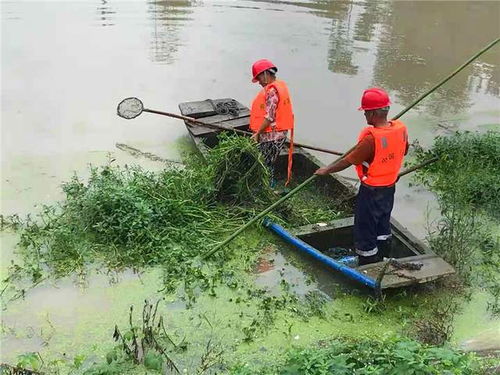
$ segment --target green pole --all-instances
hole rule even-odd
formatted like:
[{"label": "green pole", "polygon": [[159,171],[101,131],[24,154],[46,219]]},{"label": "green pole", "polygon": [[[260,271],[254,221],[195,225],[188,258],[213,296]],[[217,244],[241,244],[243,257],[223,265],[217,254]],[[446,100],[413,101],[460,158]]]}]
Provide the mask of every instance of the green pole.
[{"label": "green pole", "polygon": [[[202,255],[202,259],[208,258],[236,237],[248,227],[264,216],[276,207],[297,193],[314,180],[319,175],[312,175],[307,179],[288,193],[259,214],[252,218],[250,221],[243,225],[221,243],[216,246]],[[425,98],[457,74],[478,57],[499,42],[500,38],[498,38],[490,43],[480,51],[473,56],[458,68],[421,96],[393,118],[394,120],[399,118]],[[353,150],[356,147],[354,146],[350,149],[337,159],[333,162],[336,163]]]},{"label": "green pole", "polygon": [[405,109],[396,115],[393,119],[395,120],[399,118],[425,98],[440,87],[449,80],[457,74],[467,66],[473,61],[481,55],[487,51],[500,41],[500,38],[493,41],[486,46],[484,48],[474,55],[463,64],[437,84],[425,93],[418,98]]}]

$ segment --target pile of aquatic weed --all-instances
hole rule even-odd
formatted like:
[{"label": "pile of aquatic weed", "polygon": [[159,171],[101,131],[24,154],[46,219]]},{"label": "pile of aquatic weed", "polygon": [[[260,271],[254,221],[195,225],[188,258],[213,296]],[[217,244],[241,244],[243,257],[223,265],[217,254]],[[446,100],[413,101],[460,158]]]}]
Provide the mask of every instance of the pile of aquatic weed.
[{"label": "pile of aquatic weed", "polygon": [[[18,229],[20,234],[19,248],[23,261],[14,271],[26,270],[36,282],[46,271],[56,276],[63,276],[73,272],[82,272],[87,264],[94,262],[104,263],[109,269],[163,265],[169,277],[185,273],[183,269],[191,259],[213,247],[243,223],[278,197],[269,187],[269,173],[257,148],[248,138],[222,135],[218,146],[210,151],[203,162],[195,158],[189,159],[185,168],[170,168],[157,173],[147,171],[137,166],[123,167],[108,165],[101,167],[91,167],[89,179],[85,181],[77,176],[61,185],[66,199],[56,204],[44,206],[36,216],[2,218],[2,224],[10,224]],[[296,205],[291,208],[295,221],[308,222],[309,208]]]},{"label": "pile of aquatic weed", "polygon": [[[358,340],[347,338],[340,338],[311,347],[290,350],[284,359],[283,363],[264,369],[259,369],[258,373],[265,375],[291,374],[312,375],[333,374],[340,375],[357,374],[362,375],[411,374],[475,374],[480,373],[481,363],[474,355],[461,353],[451,348],[445,347],[437,347],[424,345],[412,340],[400,337],[393,337],[378,341],[366,339]],[[255,370],[251,364],[242,364],[232,369],[231,373],[235,375],[245,375],[256,374]]]}]

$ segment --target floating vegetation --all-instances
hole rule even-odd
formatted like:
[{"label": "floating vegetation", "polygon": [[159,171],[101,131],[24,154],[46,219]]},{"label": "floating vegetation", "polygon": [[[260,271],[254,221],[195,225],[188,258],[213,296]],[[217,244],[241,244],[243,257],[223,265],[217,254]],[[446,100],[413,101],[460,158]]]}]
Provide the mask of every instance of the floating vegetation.
[{"label": "floating vegetation", "polygon": [[[381,340],[356,340],[349,338],[339,338],[326,342],[320,342],[319,345],[305,348],[297,348],[289,351],[283,362],[269,368],[259,369],[258,373],[264,375],[294,374],[309,375],[336,374],[373,374],[377,375],[394,374],[473,374],[478,373],[481,366],[479,360],[472,354],[465,354],[447,347],[427,346],[406,338],[398,337],[392,337]],[[234,375],[248,375],[257,373],[254,367],[248,364],[239,364],[230,373]]]},{"label": "floating vegetation", "polygon": [[414,321],[409,331],[409,334],[420,342],[429,345],[441,346],[448,342],[453,333],[453,320],[460,308],[459,303],[454,297],[448,297],[432,306],[430,310],[425,317],[420,318]]},{"label": "floating vegetation", "polygon": [[[2,218],[2,228],[9,226],[20,231],[19,249],[23,262],[13,266],[14,275],[29,274],[35,283],[47,275],[64,276],[74,272],[83,273],[87,265],[96,261],[110,269],[135,268],[158,265],[163,266],[170,282],[197,276],[200,272],[195,269],[185,270],[192,259],[208,250],[237,228],[246,220],[278,198],[269,185],[269,173],[255,144],[245,137],[221,136],[218,146],[210,151],[205,162],[194,157],[190,158],[185,168],[169,168],[157,173],[150,172],[138,167],[121,167],[110,164],[100,167],[91,167],[89,179],[84,181],[76,175],[61,186],[66,198],[61,203],[44,206],[36,216]],[[291,221],[294,225],[308,223],[312,220],[336,218],[339,213],[324,205],[322,212],[311,209],[311,198],[299,198],[273,218],[282,222]]]}]

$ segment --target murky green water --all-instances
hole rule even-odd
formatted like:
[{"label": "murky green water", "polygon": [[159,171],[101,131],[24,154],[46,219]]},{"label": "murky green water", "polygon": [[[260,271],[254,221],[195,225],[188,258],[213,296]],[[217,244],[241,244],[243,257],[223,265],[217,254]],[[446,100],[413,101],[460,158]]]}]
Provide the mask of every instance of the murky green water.
[{"label": "murky green water", "polygon": [[[115,2],[105,0],[89,2],[2,2],[2,91],[1,212],[25,214],[36,210],[35,204],[53,202],[61,197],[58,185],[74,172],[85,175],[88,163],[102,163],[113,157],[116,163],[139,163],[155,170],[162,164],[134,157],[114,147],[118,142],[170,159],[180,159],[178,144],[185,139],[186,130],[180,121],[146,113],[131,122],[116,117],[116,104],[126,96],[138,96],[148,108],[177,112],[178,102],[231,96],[248,104],[258,89],[250,81],[250,63],[266,56],[279,66],[279,75],[290,85],[297,121],[296,140],[338,150],[350,148],[364,123],[357,109],[362,90],[375,84],[386,88],[393,98],[393,114],[404,107],[499,34],[500,3],[476,1],[465,2],[280,1],[159,1]],[[123,319],[129,305],[156,294],[157,275],[153,272],[140,278],[133,274],[119,275],[119,282],[109,285],[109,277],[95,276],[84,289],[70,280],[43,284],[27,293],[26,299],[5,307],[1,317],[4,330],[2,361],[26,351],[88,348],[90,335],[92,342],[108,342],[115,321]],[[500,129],[500,47],[488,52],[404,117],[412,138],[429,145],[433,137],[453,130]],[[432,195],[400,181],[394,216],[423,237],[426,206],[433,207]],[[484,301],[475,300],[458,320],[456,340],[462,342],[498,329],[499,323],[486,317]],[[308,334],[308,325],[298,327],[296,336],[312,340],[336,331],[337,325],[319,324],[321,335]],[[15,237],[2,234],[2,272],[12,257]],[[371,334],[381,333],[371,320],[363,318],[362,326],[372,327]],[[337,308],[359,311],[359,300]],[[290,268],[291,277],[302,278],[300,271]],[[466,323],[474,316],[481,316],[474,325]],[[318,155],[324,162],[331,160],[330,156]],[[356,324],[347,330],[355,332]]]}]

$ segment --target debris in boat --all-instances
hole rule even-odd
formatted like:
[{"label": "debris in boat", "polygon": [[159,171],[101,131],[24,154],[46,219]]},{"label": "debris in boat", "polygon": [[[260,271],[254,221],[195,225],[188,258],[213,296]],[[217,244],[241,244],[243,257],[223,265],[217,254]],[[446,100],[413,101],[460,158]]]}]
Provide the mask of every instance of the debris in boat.
[{"label": "debris in boat", "polygon": [[419,270],[423,267],[423,263],[417,262],[402,262],[398,261],[395,259],[390,259],[389,261],[390,265],[397,269],[415,270]]},{"label": "debris in boat", "polygon": [[222,202],[239,203],[248,204],[249,199],[255,204],[263,203],[268,205],[275,195],[270,187],[270,182],[269,171],[265,164],[261,154],[255,145],[249,138],[236,136],[232,136],[222,133],[219,137],[219,144],[215,148],[211,150],[206,159],[212,172],[212,181],[216,194],[218,200]]}]

